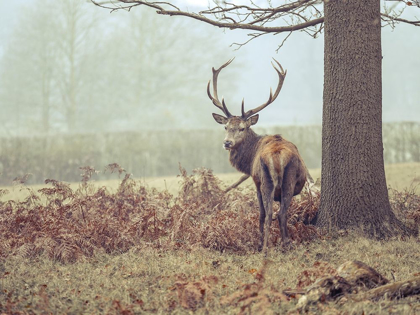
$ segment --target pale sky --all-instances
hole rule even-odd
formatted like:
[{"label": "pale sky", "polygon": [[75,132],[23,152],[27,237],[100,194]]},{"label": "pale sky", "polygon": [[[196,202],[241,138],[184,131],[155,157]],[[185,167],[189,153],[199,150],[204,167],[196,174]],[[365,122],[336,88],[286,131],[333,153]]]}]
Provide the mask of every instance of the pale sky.
[{"label": "pale sky", "polygon": [[[209,68],[209,77],[211,67],[217,67],[233,57],[237,57],[234,62],[241,65],[242,70],[235,79],[238,81],[238,92],[234,95],[229,95],[229,91],[220,91],[238,112],[242,98],[245,98],[245,105],[250,107],[265,101],[268,96],[270,86],[274,88],[277,82],[276,74],[270,63],[272,56],[280,61],[288,71],[288,76],[278,101],[275,106],[267,108],[260,123],[275,124],[320,124],[322,112],[323,68],[323,36],[315,40],[301,32],[295,32],[277,54],[276,50],[285,36],[265,35],[237,50],[228,45],[237,42],[241,43],[249,39],[247,32],[238,30],[234,31],[218,29],[200,22],[194,22],[197,27],[203,27],[203,37],[210,28],[219,30],[225,49],[225,55],[223,59],[219,60],[215,58],[208,60]],[[383,27],[382,33],[384,112],[384,121],[420,121],[420,103],[417,80],[420,54],[420,31],[418,27],[400,24],[393,30],[389,27]],[[20,7],[28,5],[37,0],[18,0],[8,1],[0,0],[0,57],[9,40],[11,32],[16,25],[21,12]],[[178,4],[182,7],[188,7],[188,11],[195,12],[215,3],[211,0],[179,0]],[[420,8],[409,8],[404,12],[412,16],[420,16]],[[245,1],[234,0],[236,3]],[[401,89],[404,85],[407,91]],[[152,9],[148,12],[154,13]]]},{"label": "pale sky", "polygon": [[191,5],[200,6],[207,6],[208,4],[208,0],[185,0],[186,3]]}]

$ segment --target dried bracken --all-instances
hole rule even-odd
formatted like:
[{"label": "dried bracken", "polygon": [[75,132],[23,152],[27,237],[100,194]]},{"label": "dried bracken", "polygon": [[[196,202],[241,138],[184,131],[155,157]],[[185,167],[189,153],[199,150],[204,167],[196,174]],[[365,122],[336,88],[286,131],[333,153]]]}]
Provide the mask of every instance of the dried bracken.
[{"label": "dried bracken", "polygon": [[221,299],[221,303],[231,305],[240,306],[240,312],[237,314],[250,314],[254,313],[263,314],[274,314],[270,308],[270,304],[284,302],[289,300],[289,298],[272,286],[268,286],[265,282],[266,279],[265,274],[270,261],[264,260],[261,269],[255,272],[255,282],[245,284],[240,287],[239,290],[228,296],[226,296]]},{"label": "dried bracken", "polygon": [[[258,227],[258,203],[253,190],[238,188],[226,193],[220,180],[213,175],[212,171],[204,168],[196,169],[190,176],[181,166],[180,191],[176,197],[165,191],[147,188],[134,180],[117,163],[107,166],[107,171],[113,171],[125,175],[115,192],[111,192],[105,187],[96,187],[88,181],[89,177],[97,171],[91,168],[83,168],[82,181],[78,189],[73,190],[68,184],[48,179],[45,183],[52,186],[40,189],[36,192],[25,186],[21,188],[29,191],[28,197],[22,201],[9,200],[0,203],[0,257],[5,258],[11,255],[33,258],[41,255],[65,263],[83,260],[93,256],[97,253],[121,253],[135,247],[140,249],[144,247],[191,250],[200,247],[243,254],[256,251],[259,232]],[[288,227],[291,238],[296,245],[320,236],[315,226],[305,224],[316,214],[319,203],[319,193],[304,192],[291,204],[288,215]],[[416,221],[419,203],[416,195],[407,195],[403,198],[410,198],[408,210],[401,206],[404,214]],[[279,229],[276,224],[271,227],[270,244],[277,244],[280,240]],[[401,200],[402,195],[396,195],[394,205]],[[2,190],[3,200],[7,198],[7,191]]]},{"label": "dried bracken", "polygon": [[[113,191],[106,187],[99,187],[84,179],[76,190],[68,184],[54,180],[46,180],[47,187],[34,191],[24,185],[20,188],[28,192],[28,197],[22,201],[0,201],[0,277],[3,284],[0,313],[12,314],[53,313],[96,313],[119,314],[156,313],[219,313],[254,314],[342,313],[345,305],[382,302],[375,310],[382,310],[385,299],[415,298],[420,290],[419,273],[404,277],[410,280],[387,283],[387,279],[370,267],[358,261],[350,261],[335,269],[328,253],[340,252],[328,245],[330,236],[322,236],[313,225],[306,225],[316,214],[319,204],[319,192],[305,191],[293,201],[288,214],[288,227],[290,236],[296,245],[308,242],[317,236],[323,239],[308,245],[317,246],[315,252],[298,245],[296,250],[283,254],[274,249],[268,260],[255,254],[258,237],[258,203],[253,189],[240,187],[226,192],[223,183],[208,169],[197,169],[190,175],[180,166],[180,191],[174,196],[168,192],[144,187],[115,163],[106,167],[106,171],[118,172],[122,179],[118,188]],[[417,205],[414,196],[394,193],[392,201],[395,211],[406,217]],[[274,223],[270,235],[271,248],[280,241],[279,227]],[[26,267],[34,269],[31,274],[41,274],[40,278],[30,282],[26,281],[30,273]],[[48,282],[51,277],[60,278],[60,285]],[[412,253],[408,251],[404,260],[418,261],[416,257],[407,259]],[[381,255],[391,255],[381,244]],[[90,175],[97,172],[91,168],[84,168]],[[348,243],[355,241],[349,237],[342,237]],[[39,272],[39,262],[44,265],[44,271]],[[13,262],[20,262],[22,266],[14,268]],[[8,192],[0,189],[4,200]],[[67,287],[65,291],[57,290],[57,286]],[[383,260],[379,253],[373,259]],[[286,280],[285,273],[293,275]],[[125,292],[116,295],[117,289]],[[24,276],[24,281],[14,280]],[[92,272],[92,279],[85,276]],[[49,260],[60,262],[51,264]],[[398,200],[411,200],[402,203]]]},{"label": "dried bracken", "polygon": [[391,205],[395,213],[410,221],[406,223],[411,223],[413,227],[418,227],[420,223],[420,196],[416,192],[420,184],[414,180],[410,186],[406,188],[402,191],[398,191],[394,189],[390,189],[390,193],[392,197],[390,200]]}]

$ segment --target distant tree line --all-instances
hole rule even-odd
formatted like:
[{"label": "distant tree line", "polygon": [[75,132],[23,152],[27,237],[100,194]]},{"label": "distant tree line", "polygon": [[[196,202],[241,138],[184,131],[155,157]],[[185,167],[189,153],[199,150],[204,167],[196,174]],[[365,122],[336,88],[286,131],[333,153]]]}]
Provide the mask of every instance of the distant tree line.
[{"label": "distant tree line", "polygon": [[[45,135],[59,133],[110,131],[157,128],[153,123],[158,118],[166,128],[179,128],[187,123],[192,126],[199,127],[206,123],[206,116],[196,114],[206,106],[198,106],[197,111],[191,111],[191,104],[209,103],[204,88],[212,70],[207,61],[225,60],[225,49],[211,29],[204,37],[199,28],[192,28],[190,22],[184,20],[170,21],[161,21],[154,15],[138,12],[131,14],[119,12],[111,16],[108,12],[99,10],[89,2],[77,0],[36,0],[22,7],[17,25],[11,33],[10,40],[3,45],[0,57],[0,107],[2,111],[0,118],[0,135],[11,136],[31,134]],[[190,36],[181,36],[177,32],[187,30]],[[230,83],[226,88],[235,91],[235,83]],[[233,70],[229,75],[235,75],[235,65]],[[206,77],[200,77],[200,73],[205,73]]]},{"label": "distant tree line", "polygon": [[[179,163],[189,171],[198,167],[212,168],[216,173],[236,172],[230,165],[228,161],[227,152],[222,148],[223,130],[173,130],[169,131],[154,131],[65,135],[4,138],[0,138],[0,185],[10,185],[15,178],[28,173],[32,173],[29,183],[41,183],[48,178],[71,182],[80,180],[80,167],[91,166],[98,170],[103,170],[105,166],[111,163],[117,163],[123,167],[136,178],[155,176],[175,175],[179,173]],[[383,125],[384,141],[384,149],[385,163],[420,162],[420,123],[388,123]],[[259,133],[278,133],[295,143],[309,168],[319,168],[321,164],[321,126],[290,126],[282,127],[257,128]],[[112,175],[106,174],[99,174],[97,178],[104,179]]]},{"label": "distant tree line", "polygon": [[388,123],[383,125],[383,141],[385,150],[384,151],[384,159],[386,163],[397,163],[416,162],[420,162],[420,123],[416,122],[401,122],[399,123]]}]

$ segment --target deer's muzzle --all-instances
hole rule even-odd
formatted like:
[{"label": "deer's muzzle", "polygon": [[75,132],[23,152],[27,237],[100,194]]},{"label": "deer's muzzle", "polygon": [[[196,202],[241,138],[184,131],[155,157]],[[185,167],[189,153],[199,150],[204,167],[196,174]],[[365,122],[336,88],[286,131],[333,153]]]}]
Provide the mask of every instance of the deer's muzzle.
[{"label": "deer's muzzle", "polygon": [[226,140],[226,141],[223,142],[223,148],[227,150],[230,150],[232,147],[233,146],[233,142],[231,141]]}]

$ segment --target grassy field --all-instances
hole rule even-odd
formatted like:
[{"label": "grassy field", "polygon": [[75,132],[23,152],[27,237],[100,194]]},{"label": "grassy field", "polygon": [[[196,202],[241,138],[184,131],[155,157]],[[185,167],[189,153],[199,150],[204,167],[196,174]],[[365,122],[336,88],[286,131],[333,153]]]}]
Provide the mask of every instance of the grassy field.
[{"label": "grassy field", "polygon": [[[288,288],[296,288],[305,271],[317,269],[316,261],[334,268],[348,260],[359,260],[370,265],[391,281],[409,279],[420,272],[420,253],[418,240],[382,242],[372,241],[350,235],[345,237],[314,242],[300,246],[285,254],[274,250],[269,253],[267,266],[262,281],[257,276],[264,257],[258,253],[243,255],[200,249],[189,251],[162,251],[142,248],[119,255],[98,255],[92,260],[70,264],[62,264],[46,259],[24,260],[11,257],[0,264],[2,298],[2,311],[18,310],[22,312],[45,313],[91,314],[100,313],[113,314],[150,313],[164,314],[170,312],[180,314],[195,311],[200,314],[238,314],[245,305],[244,314],[284,314],[295,310],[298,298],[284,299],[278,293]],[[311,308],[309,313],[348,314],[420,314],[420,301],[415,297],[397,301],[382,300],[378,302],[365,301],[346,304],[325,303]],[[260,285],[253,301],[247,301],[249,293],[245,290],[252,290],[252,284]],[[5,296],[9,296],[9,306],[5,305]]]},{"label": "grassy field", "polygon": [[[410,188],[410,185],[419,195],[420,191],[420,163],[410,163],[406,164],[396,164],[386,165],[385,167],[387,183],[388,187],[401,191]],[[138,178],[140,182],[148,187],[156,188],[159,190],[167,190],[172,194],[177,194],[179,189],[179,184],[180,178],[177,176],[168,176],[166,177]],[[0,195],[0,200],[19,200],[27,196],[27,190],[19,186],[12,187],[0,187],[0,189],[6,189],[10,192],[2,198]],[[216,174],[219,179],[228,186],[233,183],[241,177],[241,173],[235,172],[236,173],[220,174]],[[113,179],[115,180],[99,181],[93,182],[97,187],[105,186],[113,191],[117,188],[121,181],[120,179]],[[309,169],[310,173],[315,181],[321,177],[321,169]],[[252,180],[248,178],[242,185],[252,189],[254,186]],[[44,185],[34,185],[30,187],[34,190],[38,190],[46,186]],[[80,184],[78,183],[72,183],[70,187],[75,188]]]},{"label": "grassy field", "polygon": [[[136,231],[123,230],[125,224],[130,228],[131,221],[107,221],[102,225],[91,226],[96,218],[105,214],[98,205],[108,204],[110,208],[122,206],[114,220],[119,220],[133,209],[133,205],[140,196],[137,207],[155,209],[161,207],[176,212],[182,207],[189,207],[190,211],[225,211],[217,202],[221,195],[213,188],[198,196],[198,202],[184,195],[188,188],[185,184],[180,188],[180,178],[148,178],[140,180],[147,186],[169,191],[184,198],[182,204],[161,193],[142,190],[135,184],[122,190],[119,181],[98,182],[72,195],[76,206],[82,209],[80,213],[72,208],[71,212],[58,213],[73,202],[69,199],[58,199],[63,187],[39,201],[30,199],[16,205],[16,209],[26,206],[36,217],[30,222],[26,216],[17,216],[12,223],[15,228],[7,235],[3,230],[1,236],[10,235],[9,239],[2,239],[0,246],[0,314],[168,314],[302,314],[420,314],[420,299],[418,295],[396,300],[389,299],[330,302],[326,301],[310,305],[304,310],[296,308],[300,295],[286,295],[282,292],[289,289],[301,289],[321,276],[330,275],[339,265],[349,260],[360,260],[375,269],[391,282],[398,281],[420,276],[420,238],[384,241],[368,240],[352,233],[330,234],[309,242],[296,243],[293,249],[283,252],[272,245],[266,258],[256,251],[253,244],[243,243],[243,251],[231,247],[205,248],[198,242],[185,245],[194,236],[191,227],[207,231],[205,224],[214,225],[223,218],[219,217],[212,221],[202,221],[200,227],[184,216],[190,212],[181,212],[174,222],[181,222],[184,226],[175,226],[171,234],[185,228],[185,233],[174,238],[165,234],[164,219],[151,218],[143,226],[141,217],[139,229],[155,224],[154,230],[137,237]],[[227,218],[231,225],[222,225],[218,238],[236,232],[223,229],[232,225],[245,243],[255,232],[245,233],[239,229],[257,217],[240,215],[244,203],[252,209],[257,205],[253,200],[252,185],[250,181],[243,184],[245,189],[225,202],[238,214]],[[420,164],[390,165],[386,168],[388,185],[399,190],[413,190],[420,177]],[[112,237],[101,240],[91,255],[82,254],[66,262],[63,252],[78,253],[78,247],[89,248],[82,241],[102,234],[114,232]],[[10,193],[3,196],[2,200],[24,200],[28,193],[27,189],[7,187]],[[47,222],[32,234],[24,234],[26,221],[37,225],[40,221]],[[219,176],[224,183],[229,184],[240,178],[240,173]],[[112,251],[108,250],[113,239],[121,239],[124,243],[115,244]],[[104,185],[118,197],[104,191],[93,192]],[[78,235],[84,236],[72,243],[62,241]],[[52,220],[49,213],[66,219],[67,227],[56,217]],[[58,242],[55,251],[47,251],[52,241]],[[15,250],[9,250],[19,241],[24,243]],[[318,177],[321,171],[311,170],[313,177]],[[176,246],[168,245],[172,239],[176,240]],[[74,192],[80,184],[71,184]],[[133,242],[118,250],[132,238]],[[52,226],[55,221],[60,226],[56,229]],[[6,203],[0,204],[6,212]],[[206,196],[214,190],[216,195]],[[47,239],[50,233],[57,233]],[[42,246],[47,249],[38,252]],[[109,212],[112,217],[117,212]],[[206,212],[198,212],[201,217]],[[31,188],[39,189],[45,185]]]},{"label": "grassy field", "polygon": [[[11,314],[15,311],[39,314],[43,313],[92,314],[100,313],[111,314],[153,313],[164,314],[171,312],[178,314],[194,312],[201,314],[236,314],[242,312],[248,314],[276,314],[295,313],[298,297],[287,299],[278,295],[283,290],[297,287],[307,271],[322,275],[317,263],[334,268],[348,260],[359,260],[368,264],[392,281],[412,278],[420,273],[420,253],[418,240],[382,242],[368,240],[352,235],[340,238],[316,241],[285,253],[278,252],[274,249],[269,253],[267,266],[263,272],[263,279],[259,278],[264,258],[258,253],[243,255],[200,249],[189,251],[163,251],[141,248],[119,255],[98,255],[89,261],[70,264],[62,264],[46,259],[27,260],[11,257],[0,264],[2,299],[1,311]],[[397,301],[381,300],[377,302],[365,301],[345,304],[323,303],[309,308],[309,314],[420,314],[420,300],[416,296]]]},{"label": "grassy field", "polygon": [[[408,188],[412,185],[417,183],[416,192],[420,194],[420,163],[409,163],[405,164],[391,164],[385,166],[386,176],[388,186],[401,191]],[[177,193],[179,178],[175,176],[171,177],[166,177],[146,178],[142,179],[144,183],[151,187],[155,187],[159,189],[167,189],[172,193]],[[227,185],[232,184],[241,177],[241,173],[235,172],[236,173],[220,174],[215,174]],[[321,177],[321,169],[309,169],[310,173],[314,180],[315,181]],[[244,185],[253,188],[253,183],[251,179],[249,179],[241,185]]]}]

